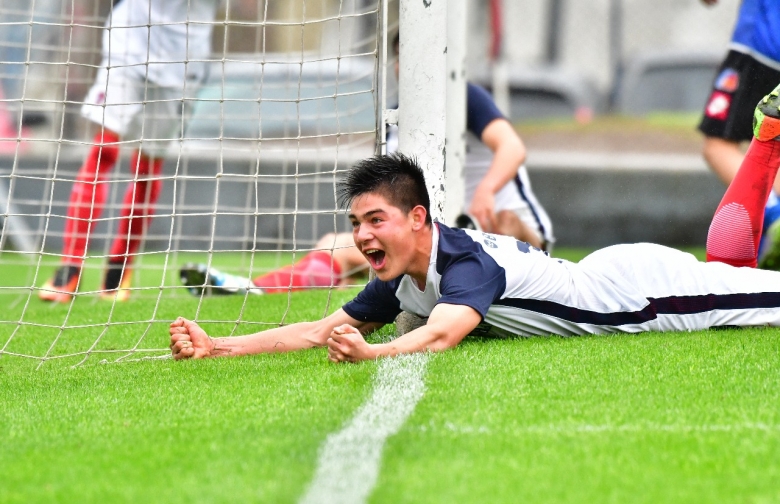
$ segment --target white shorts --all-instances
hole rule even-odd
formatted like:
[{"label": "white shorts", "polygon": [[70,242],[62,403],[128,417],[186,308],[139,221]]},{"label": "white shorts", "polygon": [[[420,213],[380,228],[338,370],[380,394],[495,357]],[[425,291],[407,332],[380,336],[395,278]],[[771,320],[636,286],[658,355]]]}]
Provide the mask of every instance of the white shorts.
[{"label": "white shorts", "polygon": [[86,96],[81,112],[83,117],[116,133],[124,140],[138,141],[143,152],[151,156],[164,155],[172,141],[182,137],[184,89],[157,85],[145,79],[139,72],[143,71],[143,67],[127,67],[115,66],[108,70],[104,61],[98,72],[93,85]]},{"label": "white shorts", "polygon": [[484,321],[496,328],[489,331],[497,335],[515,334],[528,335],[572,335],[697,330],[726,326],[780,326],[780,272],[733,267],[717,262],[703,263],[690,254],[654,244],[641,243],[611,246],[592,253],[577,264],[551,258],[546,264],[540,260],[532,271],[524,271],[523,284],[527,290],[522,296],[516,295],[513,303],[507,303],[508,296],[491,306]]},{"label": "white shorts", "polygon": [[[774,301],[769,303],[768,298],[780,291],[780,273],[750,268],[735,268],[719,262],[700,262],[691,254],[654,244],[641,243],[626,245],[616,245],[594,252],[578,263],[581,272],[592,278],[607,278],[613,289],[623,292],[634,292],[647,300],[663,300],[663,305],[668,309],[666,313],[659,312],[657,318],[646,326],[627,324],[620,329],[630,332],[641,330],[677,331],[690,329],[694,330],[727,325],[746,326],[780,325],[780,308]],[[616,297],[595,293],[600,299]],[[691,309],[692,304],[700,305],[700,309]],[[679,310],[685,314],[674,313]]]}]

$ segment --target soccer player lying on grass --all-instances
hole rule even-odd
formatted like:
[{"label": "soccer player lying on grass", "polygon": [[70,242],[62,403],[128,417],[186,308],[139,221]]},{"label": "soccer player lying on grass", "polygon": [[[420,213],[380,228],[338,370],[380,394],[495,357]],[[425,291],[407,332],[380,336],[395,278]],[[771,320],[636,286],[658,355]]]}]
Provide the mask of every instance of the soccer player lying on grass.
[{"label": "soccer player lying on grass", "polygon": [[[399,154],[367,159],[354,166],[338,189],[341,202],[349,206],[355,244],[377,275],[357,297],[326,318],[313,322],[303,322],[240,337],[210,338],[196,323],[179,317],[170,327],[172,353],[176,359],[291,351],[327,345],[331,362],[350,362],[421,351],[439,351],[453,347],[474,330],[493,335],[568,335],[655,331],[696,330],[720,326],[780,326],[780,272],[754,269],[766,198],[780,165],[780,109],[779,86],[757,107],[755,135],[742,166],[714,215],[707,242],[707,263],[701,263],[689,254],[654,244],[617,245],[597,251],[576,264],[554,258],[514,238],[452,228],[431,221],[428,196],[422,172],[412,159]],[[426,324],[386,344],[367,344],[362,335],[392,321],[403,310],[428,318]]]},{"label": "soccer player lying on grass", "polygon": [[[289,351],[328,345],[328,358],[335,362],[351,362],[413,352],[451,349],[474,330],[493,335],[568,335],[625,332],[697,330],[721,326],[780,326],[780,272],[755,270],[757,245],[761,237],[764,204],[780,165],[780,85],[757,106],[755,134],[742,166],[716,211],[707,238],[707,263],[701,263],[689,254],[654,244],[615,245],[595,252],[576,264],[550,257],[542,251],[510,237],[457,229],[430,222],[430,204],[421,169],[410,159],[400,154],[370,158],[355,165],[339,188],[340,201],[349,206],[355,244],[377,275],[357,297],[329,316],[315,322],[304,322],[245,336],[211,339],[196,323],[180,318],[171,324],[171,349],[176,359]],[[368,345],[362,335],[392,321],[403,310],[428,318],[426,324],[388,343]]]}]

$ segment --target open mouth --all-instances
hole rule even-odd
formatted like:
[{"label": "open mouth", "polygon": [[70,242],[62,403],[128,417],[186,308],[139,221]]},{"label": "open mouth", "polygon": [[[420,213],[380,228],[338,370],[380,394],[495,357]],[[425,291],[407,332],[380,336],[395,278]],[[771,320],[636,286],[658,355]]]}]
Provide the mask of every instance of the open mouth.
[{"label": "open mouth", "polygon": [[368,249],[365,253],[371,267],[376,270],[384,266],[385,262],[386,255],[384,251],[379,250],[375,249]]}]

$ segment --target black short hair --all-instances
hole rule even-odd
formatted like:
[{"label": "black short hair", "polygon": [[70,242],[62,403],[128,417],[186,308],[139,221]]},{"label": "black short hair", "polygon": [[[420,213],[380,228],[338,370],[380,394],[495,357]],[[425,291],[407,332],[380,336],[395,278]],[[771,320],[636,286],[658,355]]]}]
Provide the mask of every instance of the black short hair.
[{"label": "black short hair", "polygon": [[406,213],[410,212],[415,206],[422,205],[426,211],[426,224],[431,225],[430,206],[430,201],[423,172],[415,158],[406,156],[400,153],[395,153],[388,155],[379,155],[359,161],[352,168],[347,174],[344,180],[337,184],[337,197],[342,208],[350,207],[355,198],[368,193],[379,193],[391,204]]}]

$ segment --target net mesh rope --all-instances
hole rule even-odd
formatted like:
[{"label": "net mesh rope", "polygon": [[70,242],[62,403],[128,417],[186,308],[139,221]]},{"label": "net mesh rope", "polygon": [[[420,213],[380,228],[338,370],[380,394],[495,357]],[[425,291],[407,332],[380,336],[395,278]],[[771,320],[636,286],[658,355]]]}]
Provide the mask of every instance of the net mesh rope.
[{"label": "net mesh rope", "polygon": [[[284,324],[291,309],[296,309],[295,296],[276,293],[259,299],[246,294],[227,309],[222,301],[193,296],[179,281],[178,269],[185,262],[197,262],[251,278],[297,260],[312,250],[322,235],[347,230],[347,221],[335,202],[335,183],[351,162],[375,153],[378,132],[381,7],[379,0],[275,2],[221,2],[213,20],[194,19],[188,11],[182,19],[164,19],[159,26],[194,32],[211,22],[211,52],[206,58],[122,66],[122,52],[135,50],[115,43],[108,72],[137,71],[147,78],[142,100],[127,102],[141,107],[140,137],[122,136],[119,161],[104,178],[108,193],[101,217],[93,219],[77,292],[68,303],[46,303],[38,299],[39,289],[62,263],[64,231],[71,188],[92,144],[95,127],[80,113],[101,61],[101,41],[114,7],[107,1],[60,2],[39,0],[0,3],[0,10],[0,170],[0,359],[25,358],[37,366],[54,360],[76,366],[85,362],[166,357],[168,341],[167,325],[180,314],[228,336],[242,324],[241,333]],[[125,303],[101,297],[104,271],[119,225],[126,186],[143,177],[160,180],[163,188],[132,264],[131,299]],[[179,98],[152,94],[155,67],[180,65],[206,69],[201,84],[182,78]],[[167,145],[161,174],[135,175],[129,166],[132,151],[158,148]],[[157,101],[174,101],[180,130],[171,141],[155,136]],[[332,310],[332,293],[307,301],[306,308],[319,317]],[[111,30],[138,27],[148,31],[147,46],[157,42],[153,27],[129,24]]]}]

